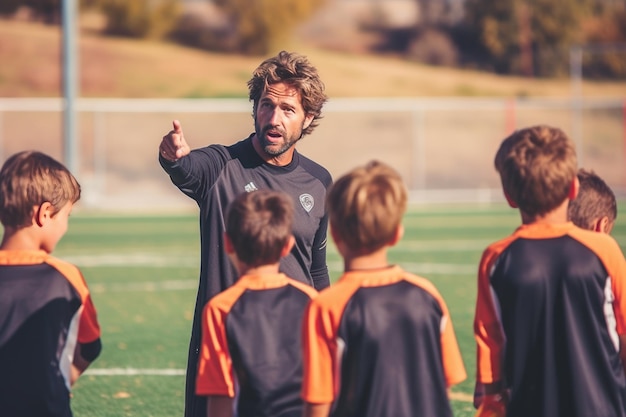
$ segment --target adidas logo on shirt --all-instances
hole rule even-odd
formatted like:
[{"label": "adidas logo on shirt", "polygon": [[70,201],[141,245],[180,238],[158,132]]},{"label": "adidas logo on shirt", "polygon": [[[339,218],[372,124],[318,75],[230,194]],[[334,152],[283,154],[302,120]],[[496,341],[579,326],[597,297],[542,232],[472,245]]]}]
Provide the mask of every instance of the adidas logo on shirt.
[{"label": "adidas logo on shirt", "polygon": [[247,192],[251,192],[257,190],[259,190],[258,189],[255,184],[252,181],[245,185],[244,190]]}]

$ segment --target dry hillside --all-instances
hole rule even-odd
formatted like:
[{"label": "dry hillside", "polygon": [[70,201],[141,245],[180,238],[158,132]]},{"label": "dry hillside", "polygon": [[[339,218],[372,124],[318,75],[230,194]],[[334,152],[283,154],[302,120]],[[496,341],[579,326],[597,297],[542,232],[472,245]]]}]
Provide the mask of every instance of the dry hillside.
[{"label": "dry hillside", "polygon": [[[261,58],[211,53],[164,43],[102,37],[87,24],[83,22],[79,43],[80,69],[80,92],[83,97],[242,97],[246,95],[246,80]],[[478,72],[426,66],[396,58],[323,50],[298,40],[284,48],[300,51],[308,56],[318,67],[327,85],[329,96],[334,97],[431,96],[568,96],[572,90],[569,80],[542,80],[500,76]],[[48,97],[60,95],[60,57],[61,31],[59,27],[14,21],[2,20],[0,26],[0,97]],[[595,83],[585,82],[584,95],[612,97],[626,96],[626,83]]]}]

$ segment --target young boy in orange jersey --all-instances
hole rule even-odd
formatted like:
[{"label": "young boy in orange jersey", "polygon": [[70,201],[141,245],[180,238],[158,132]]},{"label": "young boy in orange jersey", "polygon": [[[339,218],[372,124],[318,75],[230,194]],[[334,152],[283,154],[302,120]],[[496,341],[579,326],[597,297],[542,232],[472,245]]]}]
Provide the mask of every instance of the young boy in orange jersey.
[{"label": "young boy in orange jersey", "polygon": [[0,171],[0,221],[5,228],[0,249],[0,415],[15,417],[71,417],[70,388],[77,378],[99,354],[101,349],[100,330],[95,310],[82,274],[75,266],[49,255],[68,228],[68,218],[74,204],[80,197],[80,186],[74,177],[62,164],[40,152],[25,151],[16,154],[7,159]]},{"label": "young boy in orange jersey", "polygon": [[387,250],[399,241],[403,233],[402,220],[407,204],[407,192],[399,174],[387,165],[374,161],[347,173],[330,188],[327,201],[332,238],[344,260],[344,273],[337,283],[322,292],[310,303],[303,328],[304,370],[302,396],[306,403],[304,416],[381,417],[444,417],[452,415],[447,388],[466,379],[466,374],[446,304],[434,286],[428,281],[388,263]]},{"label": "young boy in orange jersey", "polygon": [[[210,417],[250,417],[255,416],[302,417],[303,403],[299,395],[302,377],[301,342],[300,338],[302,318],[306,305],[317,293],[312,287],[279,273],[279,261],[291,251],[295,241],[292,234],[293,204],[288,194],[267,190],[259,190],[239,195],[228,207],[226,219],[225,249],[241,276],[235,284],[211,299],[205,307],[202,317],[202,340],[196,388],[196,395],[208,397],[207,412]],[[233,398],[237,398],[234,413]]]},{"label": "young boy in orange jersey", "polygon": [[484,386],[484,405],[500,405],[508,417],[610,417],[626,415],[626,378],[624,372],[624,344],[626,337],[626,262],[617,243],[609,235],[581,229],[568,221],[568,204],[578,193],[577,162],[574,145],[560,129],[547,126],[533,126],[515,132],[503,141],[495,157],[495,166],[500,176],[504,193],[510,205],[520,210],[522,224],[512,235],[489,246],[483,254],[479,269],[477,302],[474,329],[477,342],[477,386]]},{"label": "young boy in orange jersey", "polygon": [[617,204],[615,195],[611,189],[602,178],[598,176],[595,172],[580,168],[577,175],[580,185],[577,197],[569,202],[568,211],[568,217],[573,223],[582,228],[604,233],[610,233],[614,225],[617,214]]}]

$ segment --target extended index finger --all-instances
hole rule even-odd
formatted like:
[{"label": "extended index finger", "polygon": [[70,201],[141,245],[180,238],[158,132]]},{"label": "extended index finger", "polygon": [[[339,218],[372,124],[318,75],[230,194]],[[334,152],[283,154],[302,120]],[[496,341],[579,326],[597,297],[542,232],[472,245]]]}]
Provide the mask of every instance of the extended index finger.
[{"label": "extended index finger", "polygon": [[173,129],[174,133],[180,134],[184,133],[182,131],[182,126],[179,120],[173,120]]}]

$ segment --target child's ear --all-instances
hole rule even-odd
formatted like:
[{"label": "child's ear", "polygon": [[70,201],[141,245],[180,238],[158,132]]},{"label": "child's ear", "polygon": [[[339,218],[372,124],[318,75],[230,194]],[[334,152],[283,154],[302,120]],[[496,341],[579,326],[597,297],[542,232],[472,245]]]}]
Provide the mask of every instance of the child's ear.
[{"label": "child's ear", "polygon": [[341,240],[338,234],[337,234],[332,226],[330,226],[329,229],[330,229],[330,233],[332,238],[336,245],[337,244],[341,242]]},{"label": "child's ear", "polygon": [[40,227],[44,226],[48,220],[52,217],[53,211],[53,205],[49,202],[45,202],[40,205],[34,207],[33,216],[33,220],[36,225]]},{"label": "child's ear", "polygon": [[283,247],[281,253],[281,258],[286,256],[290,253],[292,249],[295,244],[295,239],[293,235],[290,235],[288,240]]},{"label": "child's ear", "polygon": [[231,240],[225,232],[224,235],[224,249],[227,254],[234,254],[235,251],[234,248],[233,244]]},{"label": "child's ear", "polygon": [[580,185],[580,184],[579,180],[577,176],[575,176],[570,185],[570,191],[569,189],[568,199],[570,200],[574,200],[577,196],[579,191]]},{"label": "child's ear", "polygon": [[398,225],[393,236],[391,241],[387,244],[390,246],[393,246],[397,244],[402,238],[404,234],[404,229],[403,225]]},{"label": "child's ear", "polygon": [[505,192],[504,194],[507,202],[511,208],[517,209],[518,207],[517,203]]},{"label": "child's ear", "polygon": [[604,216],[594,220],[593,225],[593,230],[597,232],[608,234],[610,233],[611,229],[611,225],[609,220],[607,216]]}]

